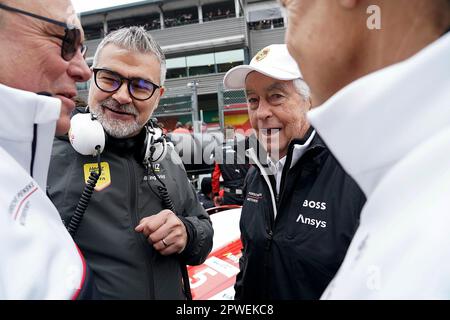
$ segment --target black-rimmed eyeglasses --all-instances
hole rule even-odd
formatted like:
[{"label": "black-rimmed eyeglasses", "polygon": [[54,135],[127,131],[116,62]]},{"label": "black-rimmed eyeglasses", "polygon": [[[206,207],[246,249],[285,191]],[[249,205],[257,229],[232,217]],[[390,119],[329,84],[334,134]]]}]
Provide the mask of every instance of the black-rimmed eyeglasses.
[{"label": "black-rimmed eyeglasses", "polygon": [[156,90],[161,87],[155,84],[150,81],[139,78],[127,78],[117,73],[110,70],[98,68],[94,68],[94,78],[96,86],[101,90],[105,92],[111,93],[115,92],[120,89],[125,79],[127,82],[127,86],[130,96],[137,100],[143,101],[151,98]]},{"label": "black-rimmed eyeglasses", "polygon": [[87,51],[87,47],[81,41],[81,31],[76,27],[72,25],[45,17],[32,13],[20,9],[14,8],[0,3],[0,8],[8,11],[17,13],[32,17],[41,20],[63,27],[65,32],[64,36],[55,36],[62,40],[61,53],[62,58],[66,61],[71,61],[79,49],[84,58]]}]

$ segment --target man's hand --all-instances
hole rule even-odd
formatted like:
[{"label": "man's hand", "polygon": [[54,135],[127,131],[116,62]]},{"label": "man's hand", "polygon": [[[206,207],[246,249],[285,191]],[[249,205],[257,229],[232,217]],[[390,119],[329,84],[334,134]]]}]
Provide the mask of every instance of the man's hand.
[{"label": "man's hand", "polygon": [[176,253],[181,253],[187,245],[187,231],[182,221],[170,210],[163,210],[157,214],[149,217],[143,218],[135,229],[136,232],[142,232],[147,237],[150,244],[162,255],[170,255]]},{"label": "man's hand", "polygon": [[223,202],[223,198],[219,196],[215,196],[213,199],[213,202],[216,207],[217,207],[221,206]]}]

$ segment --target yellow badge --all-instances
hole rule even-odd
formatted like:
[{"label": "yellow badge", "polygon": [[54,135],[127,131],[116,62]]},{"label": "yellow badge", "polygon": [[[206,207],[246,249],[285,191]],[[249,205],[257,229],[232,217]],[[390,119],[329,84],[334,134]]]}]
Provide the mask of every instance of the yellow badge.
[{"label": "yellow badge", "polygon": [[268,54],[270,50],[269,48],[265,48],[261,50],[256,54],[255,58],[257,62],[258,60],[258,62],[262,60],[267,57]]},{"label": "yellow badge", "polygon": [[[96,185],[95,189],[96,191],[100,191],[104,189],[110,185],[111,183],[111,177],[109,165],[107,162],[101,162],[101,168],[102,170],[101,175]],[[88,164],[84,164],[84,178],[86,184],[88,180],[91,172],[98,172],[98,163],[86,163]]]},{"label": "yellow badge", "polygon": [[153,168],[153,169],[155,172],[156,173],[160,173],[161,170],[160,165],[159,163],[154,163],[156,164],[152,164]]}]

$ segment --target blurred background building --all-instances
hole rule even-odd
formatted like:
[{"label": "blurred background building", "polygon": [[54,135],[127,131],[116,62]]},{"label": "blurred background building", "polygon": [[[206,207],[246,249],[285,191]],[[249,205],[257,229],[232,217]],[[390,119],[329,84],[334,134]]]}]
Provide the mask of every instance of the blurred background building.
[{"label": "blurred background building", "polygon": [[[81,13],[81,20],[86,36],[86,43],[89,48],[86,61],[91,65],[96,48],[105,34],[121,27],[136,25],[146,26],[165,52],[167,60],[167,71],[166,92],[155,114],[158,119],[169,131],[175,128],[177,122],[207,123],[208,131],[223,128],[226,124],[245,130],[250,127],[246,110],[244,91],[223,91],[222,82],[224,74],[232,67],[246,63],[262,48],[272,43],[284,43],[286,17],[275,0],[147,0],[135,3]],[[87,97],[89,83],[79,84],[80,96]]]}]

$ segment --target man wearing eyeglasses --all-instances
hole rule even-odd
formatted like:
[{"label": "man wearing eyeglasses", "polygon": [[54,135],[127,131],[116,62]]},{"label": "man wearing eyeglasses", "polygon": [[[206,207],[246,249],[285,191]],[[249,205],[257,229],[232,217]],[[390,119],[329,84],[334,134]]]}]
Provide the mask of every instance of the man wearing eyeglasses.
[{"label": "man wearing eyeglasses", "polygon": [[67,132],[70,114],[75,105],[71,99],[76,95],[76,82],[87,81],[92,74],[84,60],[83,32],[69,1],[62,0],[42,1],[0,1],[0,45],[2,49],[0,57],[0,106],[2,113],[0,120],[0,240],[0,299],[68,299],[92,297],[89,286],[91,274],[87,271],[85,261],[61,221],[59,214],[45,194],[51,147],[54,134]]},{"label": "man wearing eyeglasses", "polygon": [[[75,236],[75,240],[95,273],[97,286],[104,299],[185,299],[188,295],[184,286],[189,281],[183,273],[180,263],[193,265],[203,263],[211,249],[213,230],[208,216],[197,199],[196,194],[188,179],[178,155],[171,149],[163,160],[153,166],[154,174],[143,165],[143,151],[147,139],[145,127],[163,94],[166,69],[164,55],[158,45],[143,27],[131,27],[117,30],[106,36],[100,44],[95,55],[93,65],[94,76],[91,82],[88,102],[90,112],[96,115],[108,136],[105,150],[102,154],[103,175],[97,186]],[[77,154],[67,140],[62,139],[55,141],[49,178],[49,195],[59,209],[64,221],[70,221],[89,173],[88,167],[94,162],[92,157]],[[159,188],[163,182],[176,211],[165,210]]]}]

